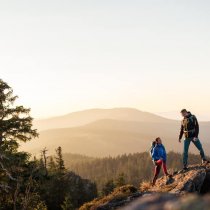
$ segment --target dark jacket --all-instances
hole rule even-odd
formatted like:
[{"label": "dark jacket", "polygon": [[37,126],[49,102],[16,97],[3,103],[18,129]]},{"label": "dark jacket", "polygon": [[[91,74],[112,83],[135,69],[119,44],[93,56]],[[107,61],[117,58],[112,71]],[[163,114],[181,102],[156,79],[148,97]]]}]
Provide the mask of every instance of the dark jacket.
[{"label": "dark jacket", "polygon": [[189,112],[188,116],[183,119],[181,124],[181,128],[180,132],[179,139],[182,139],[184,133],[185,137],[186,138],[194,138],[194,137],[198,138],[199,132],[199,124],[196,117]]},{"label": "dark jacket", "polygon": [[156,161],[160,159],[163,159],[163,161],[166,161],[167,157],[165,148],[162,144],[158,144],[152,149],[151,154],[153,161]]}]

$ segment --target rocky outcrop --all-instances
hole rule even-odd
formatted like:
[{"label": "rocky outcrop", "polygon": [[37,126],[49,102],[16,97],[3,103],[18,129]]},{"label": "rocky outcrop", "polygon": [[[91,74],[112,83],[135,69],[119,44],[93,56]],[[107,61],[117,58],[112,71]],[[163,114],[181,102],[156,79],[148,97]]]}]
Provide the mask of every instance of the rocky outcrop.
[{"label": "rocky outcrop", "polygon": [[210,164],[204,166],[196,165],[190,166],[187,171],[183,171],[175,172],[172,178],[168,179],[164,177],[158,179],[155,187],[151,187],[150,183],[144,183],[144,188],[143,186],[139,192],[135,187],[129,185],[119,188],[115,189],[115,191],[109,195],[105,197],[97,199],[91,202],[84,205],[79,210],[115,210],[113,209],[122,210],[189,210],[210,210],[210,194],[208,195],[206,194],[210,192]]},{"label": "rocky outcrop", "polygon": [[144,192],[142,197],[137,199],[126,206],[118,209],[121,210],[193,210],[210,210],[210,195],[202,195],[205,194],[210,193],[210,165],[201,166],[197,165],[188,167],[190,168],[186,171],[180,171],[174,174],[172,179],[167,179],[163,177],[158,180],[156,186],[147,189],[147,192]]},{"label": "rocky outcrop", "polygon": [[141,198],[136,200],[128,205],[124,207],[119,209],[120,210],[210,210],[210,196],[204,196],[202,197],[196,194],[192,194],[186,195],[181,197],[174,194],[153,194],[151,195],[144,196]]},{"label": "rocky outcrop", "polygon": [[129,203],[130,203],[137,198],[143,195],[142,194],[142,193],[138,191],[138,189],[131,185],[126,185],[115,189],[112,193],[104,197],[100,198],[98,198],[90,202],[83,205],[79,210],[103,210],[116,209],[121,206],[123,206]]},{"label": "rocky outcrop", "polygon": [[174,174],[172,179],[167,179],[164,177],[160,178],[157,182],[155,187],[149,189],[149,192],[166,192],[175,194],[179,194],[183,195],[183,194],[196,192],[198,193],[202,193],[204,183],[208,178],[209,180],[209,174],[210,170],[208,166],[207,166],[193,165],[195,166],[190,166],[188,170],[186,171],[180,171]]},{"label": "rocky outcrop", "polygon": [[114,199],[105,203],[106,204],[103,204],[97,207],[97,210],[101,210],[116,209],[118,207],[124,206],[130,203],[141,196],[143,195],[139,192],[137,192],[131,195],[126,198],[122,199]]}]

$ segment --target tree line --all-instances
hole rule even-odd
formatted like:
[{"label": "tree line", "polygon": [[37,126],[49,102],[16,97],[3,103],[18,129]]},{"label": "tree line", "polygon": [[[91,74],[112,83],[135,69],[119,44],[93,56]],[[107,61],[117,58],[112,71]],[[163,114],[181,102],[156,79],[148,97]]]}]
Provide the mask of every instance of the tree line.
[{"label": "tree line", "polygon": [[[70,155],[64,157],[72,158],[72,162],[68,162],[68,167],[73,171],[78,174],[82,177],[90,180],[96,183],[99,191],[99,193],[106,194],[106,187],[111,188],[116,186],[116,180],[123,177],[124,183],[127,184],[131,184],[139,188],[139,184],[144,181],[149,181],[152,179],[154,168],[154,166],[150,156],[149,152],[143,152],[145,153],[125,154],[114,157],[99,158],[91,159],[84,161],[78,162],[78,159],[74,164],[73,160],[74,154],[72,157]],[[169,152],[168,157],[167,164],[169,169],[172,173],[181,169],[182,167],[182,155],[178,153],[173,152]],[[200,163],[200,155],[189,154],[189,160],[191,164],[195,164]]]}]

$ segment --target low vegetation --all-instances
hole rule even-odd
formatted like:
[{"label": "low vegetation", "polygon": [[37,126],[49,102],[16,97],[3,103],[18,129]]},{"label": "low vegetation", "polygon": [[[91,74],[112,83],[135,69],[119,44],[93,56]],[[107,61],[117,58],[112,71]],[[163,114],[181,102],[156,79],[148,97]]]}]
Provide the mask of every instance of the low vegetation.
[{"label": "low vegetation", "polygon": [[125,199],[129,196],[137,192],[138,190],[134,186],[130,185],[126,185],[124,186],[116,188],[111,194],[110,194],[101,198],[96,199],[90,202],[83,205],[79,210],[94,210],[98,207],[107,203],[119,202]]},{"label": "low vegetation", "polygon": [[147,181],[142,181],[144,182],[140,183],[140,190],[141,192],[145,192],[150,191],[148,190],[152,187],[151,182]]}]

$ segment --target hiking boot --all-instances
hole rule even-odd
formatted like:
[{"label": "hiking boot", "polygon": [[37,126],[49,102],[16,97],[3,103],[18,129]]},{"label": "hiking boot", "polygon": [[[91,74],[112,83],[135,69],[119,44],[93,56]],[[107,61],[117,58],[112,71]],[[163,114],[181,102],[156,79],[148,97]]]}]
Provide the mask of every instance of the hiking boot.
[{"label": "hiking boot", "polygon": [[206,165],[204,164],[209,164],[210,162],[210,161],[209,161],[205,159],[202,160],[202,164]]},{"label": "hiking boot", "polygon": [[183,168],[183,171],[187,171],[188,169],[187,165],[186,167],[185,165]]},{"label": "hiking boot", "polygon": [[173,176],[174,175],[170,174],[165,175],[170,179],[173,177]]},{"label": "hiking boot", "polygon": [[156,183],[158,177],[155,176],[152,181],[152,186],[154,187]]},{"label": "hiking boot", "polygon": [[166,185],[172,184],[173,182],[173,175],[169,174],[167,174],[166,177]]}]

